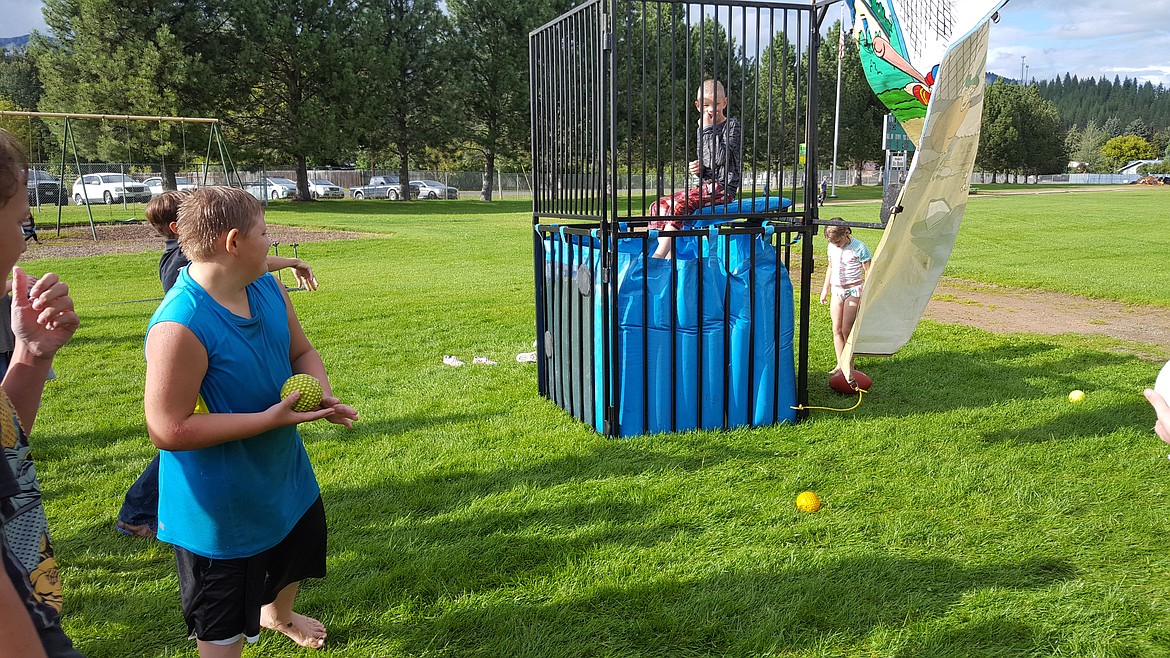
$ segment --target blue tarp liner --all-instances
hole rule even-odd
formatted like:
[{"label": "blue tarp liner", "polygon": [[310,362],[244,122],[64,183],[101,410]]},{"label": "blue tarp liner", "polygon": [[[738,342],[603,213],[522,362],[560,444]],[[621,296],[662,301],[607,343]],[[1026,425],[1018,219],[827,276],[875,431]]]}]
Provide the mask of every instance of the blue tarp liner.
[{"label": "blue tarp liner", "polygon": [[[617,351],[612,360],[618,380],[613,394],[619,407],[617,436],[795,421],[796,388],[793,349],[794,317],[793,289],[787,271],[768,242],[771,231],[748,235],[719,235],[714,227],[707,236],[692,238],[702,246],[695,258],[653,259],[654,237],[619,240],[617,253]],[[555,306],[587,297],[591,320],[546,307],[548,325],[558,349],[551,350],[549,378],[560,383],[560,403],[568,410],[603,432],[603,341],[598,241],[584,236],[545,235],[545,296],[555,295]],[[592,353],[582,359],[589,346],[566,350],[564,342],[592,341]],[[583,366],[592,368],[592,373],[573,372]],[[592,399],[583,404],[572,392]],[[593,390],[574,391],[583,384]]]}]

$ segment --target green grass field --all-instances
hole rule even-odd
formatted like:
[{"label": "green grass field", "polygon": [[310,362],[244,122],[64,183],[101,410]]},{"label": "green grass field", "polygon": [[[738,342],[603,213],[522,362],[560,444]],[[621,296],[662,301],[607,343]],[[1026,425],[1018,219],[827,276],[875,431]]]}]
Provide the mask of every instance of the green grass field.
[{"label": "green grass field", "polygon": [[[335,390],[363,415],[353,431],[322,423],[301,427],[322,488],[330,525],[329,577],[303,586],[299,609],[327,623],[329,656],[897,656],[1170,656],[1170,554],[1166,549],[1170,463],[1151,429],[1154,415],[1140,394],[1161,366],[1076,336],[1000,335],[923,321],[909,345],[893,358],[858,361],[876,384],[857,411],[816,411],[801,425],[605,440],[537,394],[534,366],[514,362],[533,340],[532,244],[528,202],[461,202],[273,204],[268,223],[364,231],[380,237],[300,245],[322,281],[320,291],[291,293],[302,323],[328,365]],[[172,554],[165,544],[120,536],[112,527],[123,494],[153,454],[142,420],[143,330],[158,297],[157,252],[27,263],[32,272],[57,271],[70,283],[84,325],[59,358],[32,441],[64,579],[66,629],[88,657],[195,656],[181,619]],[[1167,306],[1166,190],[971,198],[948,276]],[[848,407],[818,379],[833,359],[827,307],[813,307],[811,404]],[[282,637],[268,632],[245,656],[307,656]],[[857,221],[874,221],[876,205],[841,203],[825,209]],[[794,497],[806,488],[818,491],[825,505],[816,515],[796,511]],[[1076,387],[1089,393],[1086,403],[1071,406],[1065,396]],[[440,363],[443,354],[457,355],[470,365],[454,369]],[[496,359],[499,366],[470,366],[476,354]],[[876,247],[877,232],[861,231],[862,239]]]}]

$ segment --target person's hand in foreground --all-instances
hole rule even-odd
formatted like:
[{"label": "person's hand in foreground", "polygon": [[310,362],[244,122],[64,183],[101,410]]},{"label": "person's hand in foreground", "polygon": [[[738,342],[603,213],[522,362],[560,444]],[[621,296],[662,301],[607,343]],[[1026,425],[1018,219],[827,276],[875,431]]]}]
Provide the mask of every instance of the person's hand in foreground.
[{"label": "person's hand in foreground", "polygon": [[61,347],[70,340],[80,324],[80,320],[74,309],[73,301],[68,292],[68,286],[53,273],[47,273],[39,279],[33,279],[19,267],[13,267],[13,284],[12,323],[13,331],[19,342],[23,343],[32,354],[39,358],[52,358]]},{"label": "person's hand in foreground", "polygon": [[1155,431],[1164,442],[1170,443],[1170,404],[1159,394],[1152,389],[1145,389],[1144,395],[1157,413],[1157,421],[1154,427]]}]

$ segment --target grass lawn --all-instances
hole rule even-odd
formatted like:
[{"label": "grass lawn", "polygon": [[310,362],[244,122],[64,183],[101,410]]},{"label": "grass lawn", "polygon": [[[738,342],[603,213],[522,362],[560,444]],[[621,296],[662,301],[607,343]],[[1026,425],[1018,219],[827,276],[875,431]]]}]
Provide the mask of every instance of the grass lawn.
[{"label": "grass lawn", "polygon": [[[537,395],[534,366],[514,362],[533,342],[532,244],[528,201],[272,204],[268,223],[366,231],[380,237],[300,245],[322,281],[320,291],[291,293],[302,323],[327,364],[335,390],[363,415],[353,431],[318,422],[301,428],[323,490],[330,526],[329,577],[303,586],[299,609],[327,623],[329,656],[1128,656],[1170,655],[1170,554],[1165,547],[1170,469],[1141,392],[1161,366],[1069,336],[1000,335],[923,321],[909,345],[893,358],[858,361],[876,385],[855,412],[816,411],[800,425],[606,440]],[[123,494],[153,454],[142,418],[143,330],[158,292],[157,252],[28,263],[31,272],[58,271],[70,284],[84,325],[58,359],[32,441],[64,579],[66,629],[87,657],[195,656],[181,619],[172,554],[165,544],[121,536],[112,529]],[[1166,191],[1151,188],[1113,192],[972,198],[948,276],[1167,305]],[[822,381],[832,356],[827,306],[813,307],[811,404],[848,408]],[[245,656],[307,656],[268,631]],[[825,505],[816,515],[796,511],[794,497],[806,488],[818,491]],[[876,204],[830,206],[851,220],[874,221]],[[1089,393],[1083,405],[1066,401],[1074,387]],[[458,369],[440,364],[444,353],[469,363]],[[469,365],[477,354],[500,362],[495,367]],[[876,231],[861,236],[876,247]]]}]

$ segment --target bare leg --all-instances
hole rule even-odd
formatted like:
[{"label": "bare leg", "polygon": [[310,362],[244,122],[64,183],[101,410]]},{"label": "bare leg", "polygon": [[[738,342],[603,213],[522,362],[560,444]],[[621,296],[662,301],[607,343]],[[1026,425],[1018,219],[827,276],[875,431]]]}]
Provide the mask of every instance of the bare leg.
[{"label": "bare leg", "polygon": [[[858,312],[859,298],[855,296],[850,296],[843,300],[833,299],[831,309],[834,338],[834,344],[839,368],[844,368],[845,364],[841,364],[841,357]],[[848,367],[851,371],[853,367],[853,360],[851,357]]]},{"label": "bare leg", "polygon": [[281,590],[274,601],[261,609],[261,626],[284,634],[302,647],[320,649],[325,645],[326,630],[323,624],[315,619],[293,612],[292,608],[298,589],[299,583],[292,583]]},{"label": "bare leg", "polygon": [[658,246],[652,257],[657,258],[670,258],[673,256],[672,247],[672,238],[660,237],[658,240]]},{"label": "bare leg", "polygon": [[244,643],[243,638],[229,645],[220,645],[197,640],[197,646],[200,658],[238,658],[242,655],[242,651]]}]

